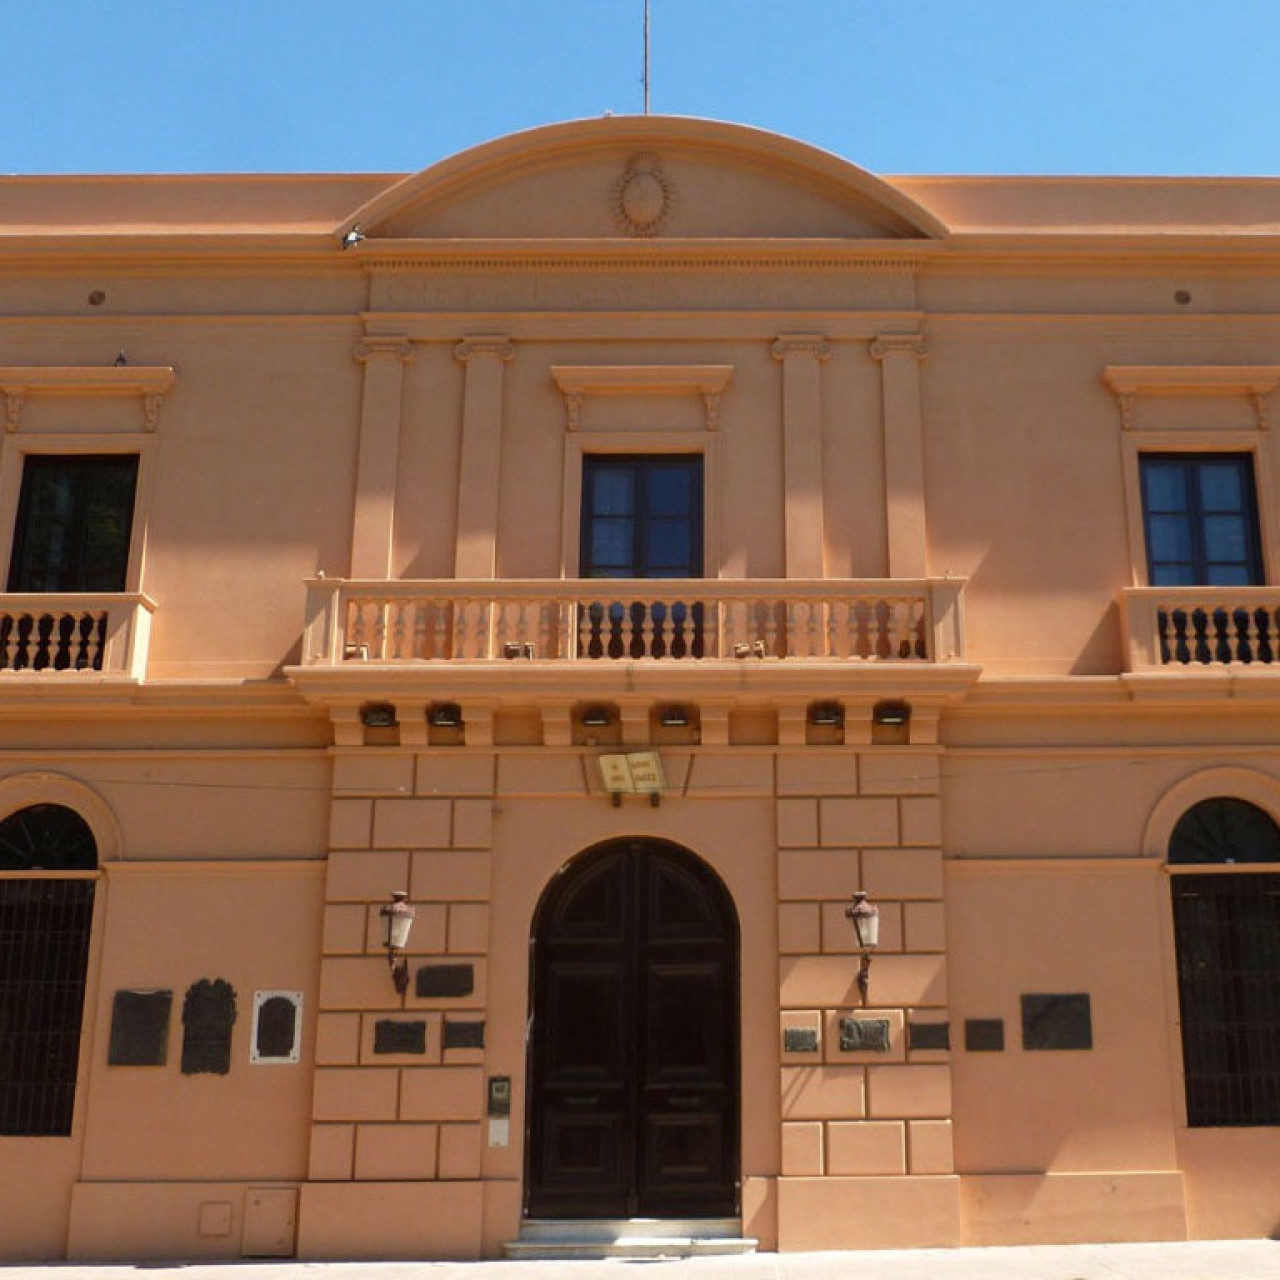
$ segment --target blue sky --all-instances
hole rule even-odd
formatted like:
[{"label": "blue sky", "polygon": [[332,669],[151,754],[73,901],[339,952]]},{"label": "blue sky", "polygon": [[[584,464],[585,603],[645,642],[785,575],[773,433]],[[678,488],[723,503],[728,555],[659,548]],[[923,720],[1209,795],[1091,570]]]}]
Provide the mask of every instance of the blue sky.
[{"label": "blue sky", "polygon": [[[7,40],[0,120],[0,172],[407,171],[506,132],[566,119],[641,110],[641,0],[62,0],[0,0]],[[913,0],[652,0],[652,110],[744,122],[798,137],[882,173],[1280,174],[1280,0]]]}]

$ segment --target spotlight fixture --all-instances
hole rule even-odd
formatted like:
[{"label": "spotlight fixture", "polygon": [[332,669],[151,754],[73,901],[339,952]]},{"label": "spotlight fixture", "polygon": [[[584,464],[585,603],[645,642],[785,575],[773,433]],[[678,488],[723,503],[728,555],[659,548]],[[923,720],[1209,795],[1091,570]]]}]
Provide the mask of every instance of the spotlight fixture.
[{"label": "spotlight fixture", "polygon": [[868,900],[868,894],[861,889],[853,894],[852,904],[845,911],[846,918],[850,921],[861,954],[859,970],[856,978],[863,1006],[867,1003],[869,988],[869,976],[871,964],[871,951],[878,945],[879,925],[879,908]]},{"label": "spotlight fixture", "polygon": [[365,727],[376,728],[382,728],[393,727],[398,723],[396,709],[392,704],[386,703],[367,704],[361,711],[361,722]]},{"label": "spotlight fixture", "polygon": [[393,892],[390,900],[379,909],[381,924],[381,941],[387,952],[387,957],[394,987],[398,994],[403,995],[409,986],[408,962],[403,955],[416,914],[415,909],[408,904],[408,892],[402,890]]},{"label": "spotlight fixture", "polygon": [[678,705],[664,707],[660,715],[660,722],[663,727],[687,727],[690,722],[690,714],[686,707]]},{"label": "spotlight fixture", "polygon": [[342,238],[340,243],[343,250],[347,250],[357,246],[367,239],[366,233],[360,228],[359,224],[354,224],[346,233]]},{"label": "spotlight fixture", "polygon": [[600,728],[605,727],[612,723],[613,715],[609,708],[604,706],[593,706],[587,708],[581,713],[580,720],[583,726],[589,728]]},{"label": "spotlight fixture", "polygon": [[455,703],[441,703],[431,706],[428,715],[428,722],[432,727],[441,728],[457,728],[462,726],[463,722],[460,707]]},{"label": "spotlight fixture", "polygon": [[750,642],[738,642],[733,645],[733,655],[735,659],[745,659],[752,658],[763,659],[765,655],[765,643],[762,639]]},{"label": "spotlight fixture", "polygon": [[880,726],[901,726],[907,724],[911,717],[911,708],[909,703],[904,700],[886,700],[877,703],[873,709],[872,715],[873,723]]},{"label": "spotlight fixture", "polygon": [[123,367],[127,366],[128,362],[126,354],[124,350],[120,349],[114,361],[114,367]]},{"label": "spotlight fixture", "polygon": [[504,659],[511,660],[521,659],[532,660],[535,656],[535,647],[532,642],[504,642],[502,649]]},{"label": "spotlight fixture", "polygon": [[844,708],[839,702],[820,702],[812,705],[809,710],[809,721],[813,726],[830,727],[841,727],[844,722]]}]

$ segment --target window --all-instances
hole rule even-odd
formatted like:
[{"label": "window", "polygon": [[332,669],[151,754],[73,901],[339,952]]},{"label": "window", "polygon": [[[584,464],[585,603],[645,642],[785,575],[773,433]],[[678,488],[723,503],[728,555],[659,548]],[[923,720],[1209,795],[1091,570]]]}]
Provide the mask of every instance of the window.
[{"label": "window", "polygon": [[56,804],[36,804],[19,810],[0,822],[0,872],[19,873],[0,876],[0,1135],[63,1136],[71,1133],[95,882],[86,876],[22,875],[33,870],[70,873],[96,870],[97,848],[91,829],[75,811]]},{"label": "window", "polygon": [[1148,580],[1151,586],[1243,586],[1260,584],[1263,578],[1252,460],[1249,454],[1148,454],[1140,458],[1143,515],[1148,564]]},{"label": "window", "polygon": [[581,572],[583,577],[611,578],[697,578],[703,575],[702,532],[702,455],[589,455],[584,458]]},{"label": "window", "polygon": [[25,457],[8,579],[8,591],[15,593],[112,593],[125,591],[139,458],[132,454],[67,456],[32,454]]},{"label": "window", "polygon": [[[584,578],[621,579],[697,579],[703,576],[703,460],[701,455],[585,455],[583,465],[580,567]],[[581,636],[584,657],[700,657],[703,653],[704,604],[691,599],[645,600],[603,598],[584,603]]]},{"label": "window", "polygon": [[1280,864],[1280,828],[1264,810],[1237,798],[1219,797],[1196,803],[1176,824],[1168,845],[1171,866],[1217,865],[1213,872],[1175,874],[1171,880],[1187,1115],[1191,1127],[1280,1125],[1280,873],[1244,870],[1228,873],[1215,869],[1234,864]]}]

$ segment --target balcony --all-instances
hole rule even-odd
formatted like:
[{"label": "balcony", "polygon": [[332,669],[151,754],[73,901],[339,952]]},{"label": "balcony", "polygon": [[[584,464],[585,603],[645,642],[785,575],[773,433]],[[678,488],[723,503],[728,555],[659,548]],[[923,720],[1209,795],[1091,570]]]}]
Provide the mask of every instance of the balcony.
[{"label": "balcony", "polygon": [[1269,668],[1280,674],[1280,587],[1153,587],[1125,589],[1121,597],[1121,621],[1127,671],[1133,672],[1240,665]]},{"label": "balcony", "polygon": [[71,679],[96,676],[112,676],[140,680],[145,676],[151,619],[157,604],[142,593],[103,593],[43,594],[0,594],[0,681],[15,676],[35,676],[45,679]]},{"label": "balcony", "polygon": [[651,580],[319,580],[309,581],[302,665],[312,667],[358,662],[391,664],[480,663],[506,659],[560,662],[697,664],[760,660],[790,663],[934,664],[963,659],[962,579],[874,580]]}]

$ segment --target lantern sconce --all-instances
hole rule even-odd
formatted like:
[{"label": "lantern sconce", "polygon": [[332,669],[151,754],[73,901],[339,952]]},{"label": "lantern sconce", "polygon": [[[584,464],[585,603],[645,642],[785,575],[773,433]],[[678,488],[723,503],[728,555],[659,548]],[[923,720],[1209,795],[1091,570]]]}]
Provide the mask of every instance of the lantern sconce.
[{"label": "lantern sconce", "polygon": [[403,996],[409,985],[409,972],[407,959],[403,955],[416,914],[415,909],[408,904],[408,891],[394,891],[391,896],[391,900],[380,908],[382,946],[386,948],[389,967],[396,993]]},{"label": "lantern sconce", "polygon": [[859,970],[856,979],[862,1003],[865,1007],[868,999],[871,952],[879,943],[879,908],[869,901],[866,891],[858,890],[853,895],[852,905],[847,908],[845,914],[851,923],[861,955]]}]

